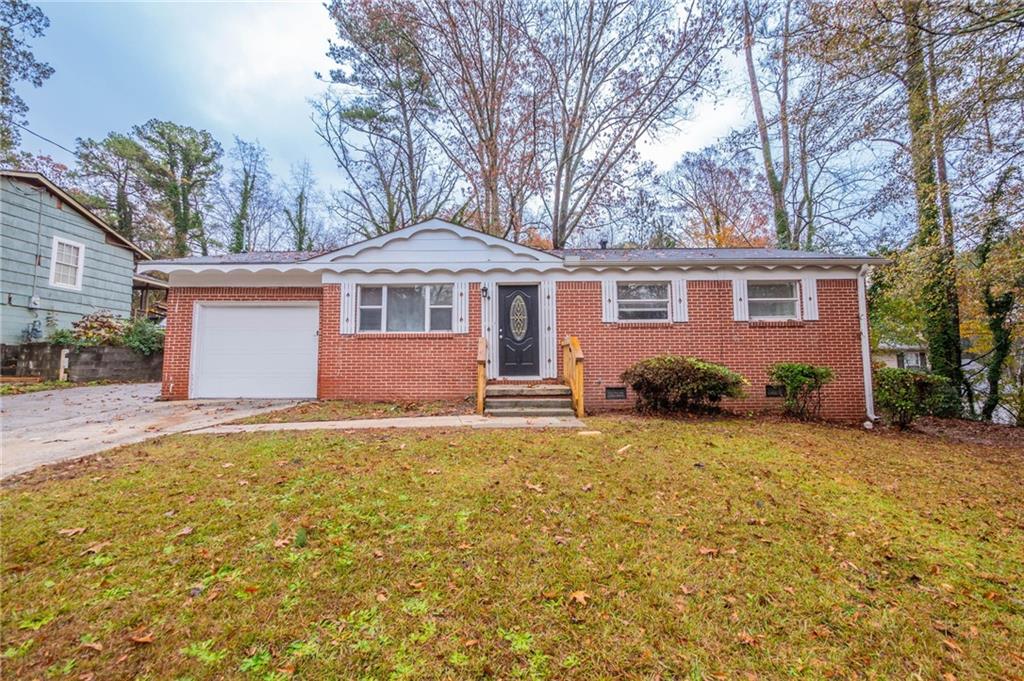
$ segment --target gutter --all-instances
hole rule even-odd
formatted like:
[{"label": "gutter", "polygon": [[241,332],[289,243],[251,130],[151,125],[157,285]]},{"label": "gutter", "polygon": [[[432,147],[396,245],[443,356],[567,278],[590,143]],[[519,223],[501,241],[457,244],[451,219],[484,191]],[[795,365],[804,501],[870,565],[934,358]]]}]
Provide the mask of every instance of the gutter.
[{"label": "gutter", "polygon": [[707,260],[582,260],[577,256],[566,256],[563,263],[567,267],[695,267],[738,266],[855,266],[882,265],[890,262],[883,258],[812,258],[790,259],[756,258]]},{"label": "gutter", "polygon": [[866,297],[866,281],[868,270],[868,265],[864,263],[859,270],[857,279],[858,285],[858,307],[860,327],[862,364],[865,398],[866,414],[869,421],[874,422],[878,420],[874,407],[873,384],[869,334],[868,315]]}]

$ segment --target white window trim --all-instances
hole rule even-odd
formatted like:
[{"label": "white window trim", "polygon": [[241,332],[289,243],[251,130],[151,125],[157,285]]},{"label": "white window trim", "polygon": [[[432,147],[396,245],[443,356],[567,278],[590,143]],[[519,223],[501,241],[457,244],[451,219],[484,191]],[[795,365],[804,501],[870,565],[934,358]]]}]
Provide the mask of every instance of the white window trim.
[{"label": "white window trim", "polygon": [[[672,313],[673,289],[671,280],[645,280],[641,281],[625,280],[616,280],[613,287],[614,293],[614,322],[621,324],[670,324],[674,321]],[[620,300],[618,294],[618,288],[620,284],[641,285],[665,285],[667,293],[666,299],[652,299],[652,302],[665,302],[666,319],[624,319],[620,317]],[[640,302],[635,300],[629,302]]]},{"label": "white window trim", "polygon": [[[747,309],[747,317],[749,321],[801,321],[801,280],[766,280],[752,279],[747,281],[746,301]],[[750,293],[750,285],[767,284],[773,284],[788,283],[793,285],[794,297],[790,298],[753,298]],[[751,311],[751,302],[794,302],[794,315],[774,316],[755,316]]]},{"label": "white window trim", "polygon": [[[355,329],[357,334],[444,334],[455,333],[456,319],[456,288],[452,282],[426,284],[418,283],[384,284],[357,284],[356,299],[356,312]],[[403,288],[421,287],[425,289],[424,298],[424,315],[425,329],[421,331],[387,331],[388,288],[391,286]],[[452,313],[450,328],[437,330],[431,329],[431,317],[430,313],[432,309],[450,309]],[[381,309],[380,329],[361,329],[361,322],[362,311],[364,307],[368,309]],[[431,289],[440,286],[452,286],[452,303],[448,305],[437,305],[431,303]],[[364,288],[381,288],[381,305],[362,305],[362,292]]]},{"label": "white window trim", "polygon": [[[68,290],[81,291],[83,278],[85,253],[85,245],[79,242],[64,238],[58,235],[54,235],[52,239],[50,264],[49,281],[50,286],[57,288]],[[76,271],[76,281],[74,285],[58,282],[55,280],[58,248],[58,244],[62,244],[73,247],[78,249],[78,261]]]}]

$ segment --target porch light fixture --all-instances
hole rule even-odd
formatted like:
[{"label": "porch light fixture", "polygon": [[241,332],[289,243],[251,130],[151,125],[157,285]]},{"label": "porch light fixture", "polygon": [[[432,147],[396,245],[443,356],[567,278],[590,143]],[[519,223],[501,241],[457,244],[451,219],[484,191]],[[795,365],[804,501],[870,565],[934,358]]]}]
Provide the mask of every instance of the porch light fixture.
[{"label": "porch light fixture", "polygon": [[482,285],[480,290],[482,299],[488,299],[489,297],[489,293],[488,288],[486,285]]}]

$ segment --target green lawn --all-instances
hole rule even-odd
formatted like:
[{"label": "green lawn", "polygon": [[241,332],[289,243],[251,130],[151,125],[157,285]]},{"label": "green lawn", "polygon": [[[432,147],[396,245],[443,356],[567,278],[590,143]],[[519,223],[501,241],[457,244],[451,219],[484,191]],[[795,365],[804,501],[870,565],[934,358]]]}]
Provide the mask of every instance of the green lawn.
[{"label": "green lawn", "polygon": [[663,679],[739,678],[1020,679],[1024,670],[1024,452],[945,443],[918,435],[867,433],[835,427],[738,419],[673,422],[624,417],[587,419],[599,437],[560,431],[388,431],[343,436],[329,432],[171,437],[118,450],[64,478],[39,474],[5,488],[0,496],[3,557],[3,677],[322,679],[602,678]]}]

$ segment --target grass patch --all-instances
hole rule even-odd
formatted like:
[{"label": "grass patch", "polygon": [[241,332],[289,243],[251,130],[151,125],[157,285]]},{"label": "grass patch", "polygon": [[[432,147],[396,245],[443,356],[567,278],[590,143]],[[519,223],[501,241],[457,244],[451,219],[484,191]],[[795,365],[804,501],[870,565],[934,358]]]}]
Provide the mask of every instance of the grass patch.
[{"label": "grass patch", "polygon": [[0,396],[17,395],[52,390],[64,389],[78,387],[100,385],[107,383],[101,381],[85,383],[75,383],[68,381],[43,381],[35,383],[4,383],[0,384]]},{"label": "grass patch", "polygon": [[603,435],[591,438],[564,431],[387,431],[344,435],[327,432],[168,437],[108,453],[74,479],[50,480],[43,473],[23,479],[0,495],[3,536],[2,663],[10,678],[93,674],[97,678],[367,678],[841,678],[1015,678],[1024,666],[1024,453],[1007,449],[955,445],[919,435],[866,433],[829,426],[736,419],[687,422],[629,418],[588,419]]},{"label": "grass patch", "polygon": [[238,420],[232,423],[242,424],[277,423],[323,421],[414,416],[433,416],[470,413],[472,409],[468,402],[407,402],[403,403],[385,402],[360,402],[340,400],[325,400],[306,402],[280,410],[263,413]]}]

